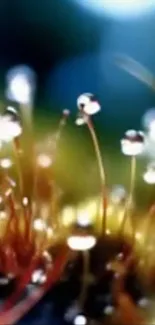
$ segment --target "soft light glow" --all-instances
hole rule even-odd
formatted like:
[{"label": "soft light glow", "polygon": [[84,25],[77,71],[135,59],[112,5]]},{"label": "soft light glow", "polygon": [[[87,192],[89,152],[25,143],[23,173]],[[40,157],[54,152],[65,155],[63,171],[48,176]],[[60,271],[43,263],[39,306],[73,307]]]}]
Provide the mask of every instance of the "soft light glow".
[{"label": "soft light glow", "polygon": [[12,100],[21,104],[28,104],[31,102],[35,84],[35,75],[33,71],[28,67],[23,65],[24,66],[19,66],[12,69],[8,72],[7,77],[7,82],[8,86],[7,88],[6,95],[9,100]]},{"label": "soft light glow", "polygon": [[106,231],[106,235],[110,235],[111,233],[111,232],[108,228]]},{"label": "soft light glow", "polygon": [[0,211],[0,220],[6,220],[8,216],[6,212],[7,211]]},{"label": "soft light glow", "polygon": [[7,110],[8,113],[12,113],[13,115],[17,115],[17,112],[15,108],[11,106],[8,106],[6,110]]},{"label": "soft light glow", "polygon": [[35,221],[34,219],[34,223],[33,226],[36,231],[42,231],[46,230],[46,222],[45,224],[44,220],[40,219],[36,219]]},{"label": "soft light glow", "polygon": [[3,277],[1,278],[0,279],[0,285],[8,285],[9,283],[9,279],[7,277]]},{"label": "soft light glow", "polygon": [[148,306],[149,304],[149,300],[145,297],[141,298],[138,302],[138,305],[142,308],[144,308]]},{"label": "soft light glow", "polygon": [[24,206],[27,206],[29,202],[27,197],[24,197],[22,200]]},{"label": "soft light glow", "polygon": [[51,239],[53,237],[54,233],[52,228],[50,227],[48,227],[47,230],[47,235],[48,239]]},{"label": "soft light glow", "polygon": [[107,305],[104,309],[104,314],[107,315],[111,315],[114,311],[114,307],[110,305],[108,307]]},{"label": "soft light glow", "polygon": [[35,271],[34,271],[32,275],[32,283],[37,284],[41,284],[45,283],[47,278],[46,275],[45,275],[43,270],[39,269]]},{"label": "soft light glow", "polygon": [[12,188],[8,188],[5,192],[5,196],[8,197],[10,196],[12,192]]},{"label": "soft light glow", "polygon": [[155,141],[155,120],[152,120],[150,123],[149,127],[148,136],[149,136],[151,140]]},{"label": "soft light glow", "polygon": [[121,18],[138,16],[147,13],[145,12],[149,12],[155,7],[155,3],[154,0],[96,0],[83,1],[81,0],[76,0],[78,3],[91,10],[95,11],[100,14],[104,13],[109,16]]},{"label": "soft light glow", "polygon": [[93,236],[77,236],[79,235],[75,236],[74,235],[70,236],[67,240],[67,243],[70,249],[71,248],[72,250],[76,250],[83,251],[88,250],[94,247],[96,243],[96,238]]},{"label": "soft light glow", "polygon": [[147,171],[144,173],[143,178],[146,183],[151,184],[155,184],[155,164],[153,165],[148,166]]},{"label": "soft light glow", "polygon": [[86,124],[87,120],[85,116],[82,115],[84,114],[78,114],[77,119],[76,117],[75,123],[77,126],[81,126],[85,124]]},{"label": "soft light glow", "polygon": [[110,197],[112,202],[112,203],[117,204],[118,204],[123,201],[126,197],[126,191],[123,186],[119,185],[115,185],[112,189]]},{"label": "soft light glow", "polygon": [[13,166],[11,165],[13,164],[11,160],[12,159],[6,158],[0,160],[0,164],[1,168],[7,169]]},{"label": "soft light glow", "polygon": [[74,325],[86,325],[87,324],[87,320],[85,316],[81,315],[77,315],[74,320]]},{"label": "soft light glow", "polygon": [[140,239],[141,241],[143,237],[142,233],[138,232],[135,234],[136,241],[137,239],[139,241]]},{"label": "soft light glow", "polygon": [[64,319],[69,322],[73,321],[73,320],[80,312],[80,308],[78,304],[76,303],[74,304],[68,308],[68,309],[65,314]]},{"label": "soft light glow", "polygon": [[9,142],[13,140],[15,138],[21,135],[22,131],[21,125],[17,121],[13,121],[9,118],[6,116],[1,116],[0,119],[0,141]]},{"label": "soft light glow", "polygon": [[39,156],[38,154],[37,161],[38,165],[43,168],[49,168],[51,166],[52,162],[51,156],[50,158],[47,154],[40,154]]},{"label": "soft light glow", "polygon": [[149,130],[150,128],[151,123],[155,121],[155,108],[151,108],[153,109],[150,109],[146,112],[142,118],[142,123],[144,127],[145,128]]},{"label": "soft light glow", "polygon": [[122,259],[123,261],[124,254],[123,253],[119,253],[117,256],[117,260],[121,261]]},{"label": "soft light glow", "polygon": [[52,263],[52,258],[51,253],[50,255],[48,251],[44,251],[43,253],[43,257],[46,259],[47,263]]},{"label": "soft light glow", "polygon": [[9,177],[8,176],[8,181],[10,185],[10,186],[15,188],[16,186],[16,182],[12,179]]},{"label": "soft light glow", "polygon": [[77,213],[77,222],[79,225],[85,227],[83,226],[87,226],[91,224],[91,220],[89,212],[86,210],[79,210]]},{"label": "soft light glow", "polygon": [[75,220],[75,216],[74,209],[72,207],[68,206],[64,208],[62,212],[62,224],[67,227],[67,226],[71,225],[74,221]]}]

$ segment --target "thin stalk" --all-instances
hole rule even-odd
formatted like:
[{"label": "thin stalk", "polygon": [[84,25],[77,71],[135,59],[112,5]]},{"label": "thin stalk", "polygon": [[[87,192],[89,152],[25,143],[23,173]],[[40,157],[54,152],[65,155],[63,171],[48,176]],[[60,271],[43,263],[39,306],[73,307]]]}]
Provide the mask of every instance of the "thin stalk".
[{"label": "thin stalk", "polygon": [[32,118],[33,107],[32,103],[30,103],[26,105],[20,104],[20,109],[22,117],[22,120],[24,124],[24,126],[27,130],[28,127],[32,132],[32,121],[33,123]]},{"label": "thin stalk", "polygon": [[86,116],[86,121],[92,140],[97,161],[98,165],[99,172],[101,185],[101,195],[103,211],[102,218],[102,227],[103,233],[105,236],[106,232],[107,216],[107,202],[106,183],[106,175],[103,162],[102,159],[101,152],[99,146],[98,140],[96,134],[93,124],[89,116]]},{"label": "thin stalk", "polygon": [[[60,139],[63,129],[66,124],[67,119],[68,115],[63,113],[63,115],[61,119],[60,120],[58,127],[58,129],[55,136],[55,141],[54,152],[51,154],[53,154],[52,161],[55,162],[57,151],[58,143]],[[38,166],[35,166],[35,172],[33,188],[33,199],[36,199],[37,183],[38,178],[39,174],[39,171]]]},{"label": "thin stalk", "polygon": [[[69,115],[69,111],[65,110],[60,120],[57,131],[55,137],[55,143],[53,155],[52,159],[53,163],[55,162],[56,158],[59,141],[61,137],[64,126],[65,127],[67,120],[67,119]],[[34,182],[33,195],[34,200],[36,198],[37,184],[38,177],[39,175],[37,166],[36,165],[36,170]],[[46,230],[45,230],[43,238],[40,249],[42,252],[43,247],[45,246],[47,237]],[[33,215],[31,215],[31,218],[29,232],[29,237],[31,237],[32,226],[33,222]],[[55,190],[53,196],[53,197],[55,205],[56,208],[57,202],[57,195]],[[48,219],[47,222],[48,224]],[[54,207],[54,204],[53,205]]]},{"label": "thin stalk", "polygon": [[150,257],[148,253],[148,250],[147,250],[150,240],[151,227],[153,223],[154,217],[154,208],[152,211],[152,206],[148,213],[148,215],[146,219],[146,221],[147,221],[144,235],[144,239],[145,255],[145,260],[146,266],[145,264],[146,268],[148,266],[149,258]]},{"label": "thin stalk", "polygon": [[13,222],[14,222],[14,223],[16,234],[18,237],[19,230],[18,219],[15,209],[15,204],[12,193],[7,199],[6,202],[7,206],[8,204],[9,212],[9,220],[7,222],[4,238],[4,240],[6,240],[10,234],[10,228]]},{"label": "thin stalk", "polygon": [[83,308],[84,305],[86,300],[87,292],[88,283],[89,267],[89,251],[84,251],[83,254],[83,273],[82,286],[80,295],[79,300],[80,307]]},{"label": "thin stalk", "polygon": [[[18,288],[16,290],[1,307],[0,318],[0,325],[5,325],[3,324],[11,325],[15,324],[27,313],[41,300],[48,291],[59,279],[69,259],[69,255],[68,251],[64,251],[60,253],[60,254],[57,258],[52,269],[52,270],[49,271],[47,282],[42,286],[33,291],[25,300],[17,304],[16,303],[23,290],[29,282],[28,279],[27,272],[22,278]],[[30,275],[32,275],[34,269],[31,269]],[[9,307],[9,312],[8,310]]]},{"label": "thin stalk", "polygon": [[23,184],[23,175],[22,171],[21,162],[20,151],[21,151],[19,139],[14,139],[13,142],[13,146],[14,156],[16,161],[17,173],[18,177],[19,185],[20,198],[23,198],[24,185]]},{"label": "thin stalk", "polygon": [[[125,225],[128,217],[130,213],[130,207],[132,203],[133,199],[135,186],[136,174],[136,158],[137,157],[133,156],[131,158],[131,164],[130,181],[130,185],[128,198],[127,198],[124,210],[124,213],[122,222],[120,230],[121,234],[124,232]],[[131,230],[134,231],[134,229]]]},{"label": "thin stalk", "polygon": [[[14,154],[16,162],[16,169],[18,178],[19,186],[19,196],[22,212],[22,216],[24,220],[25,232],[25,237],[27,237],[27,232],[28,234],[27,227],[28,229],[27,218],[27,213],[28,215],[27,209],[29,212],[30,208],[30,204],[29,202],[27,207],[25,207],[23,206],[23,202],[22,202],[24,195],[24,176],[22,166],[22,159],[21,154],[22,150],[20,142],[20,139],[16,138],[15,138],[13,142],[13,146]],[[18,220],[15,222],[19,222]]]}]

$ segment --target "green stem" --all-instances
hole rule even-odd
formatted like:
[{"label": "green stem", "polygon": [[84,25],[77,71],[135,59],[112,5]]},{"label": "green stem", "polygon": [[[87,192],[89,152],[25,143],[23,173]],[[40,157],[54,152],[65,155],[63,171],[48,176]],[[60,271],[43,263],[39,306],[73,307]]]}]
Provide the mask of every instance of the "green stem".
[{"label": "green stem", "polygon": [[107,216],[107,201],[106,180],[106,176],[101,154],[98,141],[93,124],[89,116],[86,116],[87,125],[91,136],[97,160],[100,177],[101,187],[101,197],[103,210],[102,219],[102,228],[104,236],[106,234]]},{"label": "green stem", "polygon": [[[123,218],[120,230],[121,234],[123,234],[125,226],[128,216],[130,217],[130,209],[133,199],[135,186],[136,174],[136,158],[137,157],[133,156],[131,158],[131,166],[130,181],[130,185],[128,198],[127,198],[124,210]],[[134,228],[132,225],[132,230],[134,233]]]}]

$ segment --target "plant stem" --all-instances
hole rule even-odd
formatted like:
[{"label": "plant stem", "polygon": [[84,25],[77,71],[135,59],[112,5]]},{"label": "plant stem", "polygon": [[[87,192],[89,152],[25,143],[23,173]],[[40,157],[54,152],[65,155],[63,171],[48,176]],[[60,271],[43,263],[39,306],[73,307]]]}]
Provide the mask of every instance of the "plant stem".
[{"label": "plant stem", "polygon": [[[128,198],[127,198],[124,210],[124,213],[122,222],[120,230],[121,234],[123,234],[125,226],[128,216],[130,217],[130,207],[132,203],[134,194],[135,183],[136,177],[136,158],[137,157],[133,156],[131,158],[131,164],[130,181],[130,185]],[[134,232],[134,229],[131,230]],[[132,228],[134,228],[133,225]]]},{"label": "plant stem", "polygon": [[101,154],[98,141],[93,124],[89,116],[86,116],[87,125],[91,136],[95,152],[97,160],[100,177],[101,187],[101,197],[103,210],[102,219],[102,227],[103,233],[105,236],[106,232],[107,216],[107,202],[106,183],[106,176]]},{"label": "plant stem", "polygon": [[89,268],[89,251],[84,251],[83,254],[83,272],[82,287],[79,300],[80,306],[82,309],[83,307],[86,299],[87,293],[88,282]]}]

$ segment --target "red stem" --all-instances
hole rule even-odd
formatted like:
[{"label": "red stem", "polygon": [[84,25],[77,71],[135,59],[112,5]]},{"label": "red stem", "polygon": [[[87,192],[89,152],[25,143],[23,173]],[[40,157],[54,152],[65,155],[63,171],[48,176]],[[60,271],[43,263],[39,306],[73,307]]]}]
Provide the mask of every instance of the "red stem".
[{"label": "red stem", "polygon": [[13,308],[7,312],[3,313],[0,313],[0,325],[5,325],[3,324],[11,325],[15,324],[27,313],[39,302],[49,289],[50,288],[58,281],[65,266],[67,262],[68,258],[68,251],[65,251],[59,255],[56,261],[52,270],[49,274],[48,280],[45,284],[45,285],[40,288],[38,288],[32,292],[32,294],[23,301]]},{"label": "red stem", "polygon": [[18,299],[21,295],[21,294],[24,289],[28,284],[30,282],[33,271],[35,270],[38,264],[38,259],[36,259],[30,266],[28,269],[21,278],[20,278],[16,288],[16,291],[12,293],[8,299],[2,304],[1,309],[0,316],[1,314],[1,313],[7,311],[7,310],[12,308]]}]

